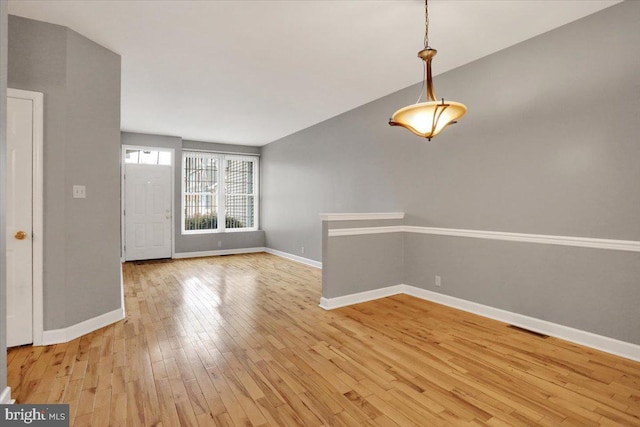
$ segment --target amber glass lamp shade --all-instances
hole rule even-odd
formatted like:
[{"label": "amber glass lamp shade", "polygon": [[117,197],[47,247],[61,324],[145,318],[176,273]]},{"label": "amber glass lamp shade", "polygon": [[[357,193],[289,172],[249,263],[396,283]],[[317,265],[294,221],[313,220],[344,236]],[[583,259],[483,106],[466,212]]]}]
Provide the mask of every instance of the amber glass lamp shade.
[{"label": "amber glass lamp shade", "polygon": [[400,109],[394,113],[389,123],[391,126],[400,126],[405,128],[417,135],[425,138],[430,139],[436,136],[450,124],[455,122],[465,114],[467,110],[465,105],[458,102],[441,100],[443,101],[434,101],[424,102],[408,106]]},{"label": "amber glass lamp shade", "polygon": [[416,135],[430,140],[441,132],[450,124],[454,123],[466,113],[467,109],[465,105],[461,103],[453,101],[445,101],[444,98],[440,101],[436,101],[432,78],[431,62],[433,58],[437,53],[437,50],[428,47],[418,52],[418,56],[425,62],[426,86],[426,102],[421,102],[401,108],[395,112],[389,121],[389,125],[404,127]]}]

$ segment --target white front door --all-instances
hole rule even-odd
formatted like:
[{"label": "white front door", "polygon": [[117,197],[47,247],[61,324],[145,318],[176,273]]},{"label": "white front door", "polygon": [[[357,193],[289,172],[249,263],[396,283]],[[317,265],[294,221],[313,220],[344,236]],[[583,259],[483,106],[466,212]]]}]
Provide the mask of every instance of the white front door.
[{"label": "white front door", "polygon": [[6,203],[6,270],[7,292],[7,347],[33,343],[33,243],[32,238],[33,216],[33,131],[33,100],[16,98],[7,96],[7,140]]},{"label": "white front door", "polygon": [[172,237],[171,233],[172,209],[171,202],[172,171],[170,165],[150,164],[137,164],[125,163],[125,257],[127,261],[153,259],[168,258],[172,257]]}]

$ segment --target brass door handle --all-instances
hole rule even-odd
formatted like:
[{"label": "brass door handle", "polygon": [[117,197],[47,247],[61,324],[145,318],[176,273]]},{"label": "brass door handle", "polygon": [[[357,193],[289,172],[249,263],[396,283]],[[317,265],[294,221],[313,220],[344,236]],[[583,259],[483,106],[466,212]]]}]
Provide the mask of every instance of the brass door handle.
[{"label": "brass door handle", "polygon": [[27,233],[23,231],[18,231],[15,235],[14,237],[18,240],[22,240],[26,238],[27,237]]}]

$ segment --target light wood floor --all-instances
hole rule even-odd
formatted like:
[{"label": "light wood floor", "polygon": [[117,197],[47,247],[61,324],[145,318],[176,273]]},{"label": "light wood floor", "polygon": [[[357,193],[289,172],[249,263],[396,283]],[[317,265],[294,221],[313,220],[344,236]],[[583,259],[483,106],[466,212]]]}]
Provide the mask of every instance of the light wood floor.
[{"label": "light wood floor", "polygon": [[508,327],[504,324],[406,296],[397,296],[328,312],[319,308],[321,271],[267,254],[251,254],[124,266],[127,319],[69,343],[45,347],[23,347],[8,351],[8,380],[19,403],[69,402],[74,425],[199,426],[349,426],[360,425],[383,426],[481,425],[501,426],[536,425],[640,425],[640,364],[551,338],[541,338]]}]

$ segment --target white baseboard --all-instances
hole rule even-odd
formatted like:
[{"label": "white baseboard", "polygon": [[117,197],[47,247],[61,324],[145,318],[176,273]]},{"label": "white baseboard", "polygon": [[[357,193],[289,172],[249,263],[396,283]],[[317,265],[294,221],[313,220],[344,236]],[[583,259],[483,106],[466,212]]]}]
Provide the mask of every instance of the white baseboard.
[{"label": "white baseboard", "polygon": [[320,307],[326,310],[331,310],[337,308],[374,300],[394,295],[405,293],[405,285],[396,285],[379,289],[352,294],[333,298],[329,298],[321,297],[320,303]]},{"label": "white baseboard", "polygon": [[11,397],[11,388],[9,387],[5,387],[3,391],[0,394],[0,404],[12,404],[15,402]]},{"label": "white baseboard", "polygon": [[172,258],[177,259],[215,256],[264,252],[311,266],[318,268],[322,268],[322,263],[317,261],[269,248],[263,247],[255,247],[251,248],[245,248],[220,250],[193,252],[175,253]]},{"label": "white baseboard", "polygon": [[192,252],[174,253],[173,258],[176,259],[203,257],[226,255],[238,254],[255,253],[264,252],[267,250],[263,247],[255,247],[251,248],[246,248],[230,249],[218,250],[206,251]]},{"label": "white baseboard", "polygon": [[124,318],[126,317],[125,298],[124,283],[123,272],[123,268],[122,263],[125,261],[122,261],[121,264],[120,274],[120,278],[121,284],[120,282],[121,288],[121,301],[122,317]]},{"label": "white baseboard", "polygon": [[305,264],[314,267],[322,269],[322,263],[317,261],[295,255],[277,250],[269,248],[264,248],[264,252],[265,252],[284,258]]},{"label": "white baseboard", "polygon": [[121,320],[125,317],[123,308],[119,308],[110,312],[109,312],[65,328],[53,330],[45,330],[43,333],[43,340],[42,345],[49,345],[67,342],[86,334],[90,333],[96,330]]},{"label": "white baseboard", "polygon": [[496,308],[404,284],[380,289],[333,298],[321,298],[320,306],[325,309],[333,309],[352,304],[364,302],[402,293],[465,311],[544,334],[589,347],[636,361],[640,361],[640,345],[626,342],[543,320]]}]

